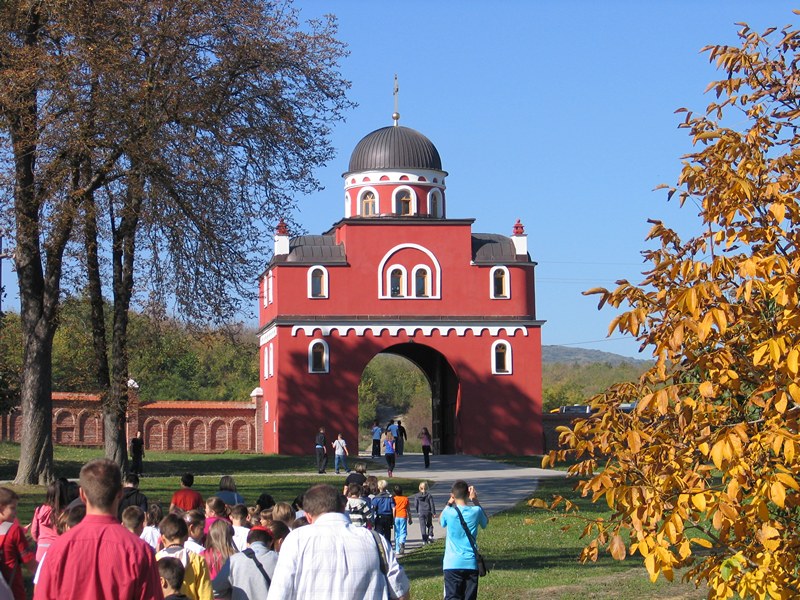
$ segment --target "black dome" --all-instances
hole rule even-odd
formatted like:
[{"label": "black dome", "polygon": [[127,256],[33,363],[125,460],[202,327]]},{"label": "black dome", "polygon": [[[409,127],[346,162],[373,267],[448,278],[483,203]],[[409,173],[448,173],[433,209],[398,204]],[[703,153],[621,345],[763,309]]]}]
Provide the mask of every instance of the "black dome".
[{"label": "black dome", "polygon": [[351,156],[349,166],[349,173],[360,171],[384,169],[421,169],[442,170],[441,160],[437,149],[429,139],[415,130],[401,126],[389,126],[375,131],[364,137],[356,146]]}]

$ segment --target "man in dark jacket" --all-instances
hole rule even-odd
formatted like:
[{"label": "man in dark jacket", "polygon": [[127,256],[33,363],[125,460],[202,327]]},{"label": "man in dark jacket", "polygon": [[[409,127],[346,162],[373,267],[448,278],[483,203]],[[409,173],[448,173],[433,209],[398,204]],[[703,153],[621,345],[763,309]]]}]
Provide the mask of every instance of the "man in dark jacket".
[{"label": "man in dark jacket", "polygon": [[328,461],[327,448],[327,444],[325,434],[325,427],[320,427],[315,439],[316,466],[319,474],[325,473]]},{"label": "man in dark jacket", "polygon": [[138,490],[139,482],[139,477],[134,473],[130,473],[125,478],[124,486],[122,490],[122,496],[119,504],[118,517],[121,521],[123,510],[129,506],[137,506],[142,509],[146,515],[148,511],[148,500],[146,496]]}]

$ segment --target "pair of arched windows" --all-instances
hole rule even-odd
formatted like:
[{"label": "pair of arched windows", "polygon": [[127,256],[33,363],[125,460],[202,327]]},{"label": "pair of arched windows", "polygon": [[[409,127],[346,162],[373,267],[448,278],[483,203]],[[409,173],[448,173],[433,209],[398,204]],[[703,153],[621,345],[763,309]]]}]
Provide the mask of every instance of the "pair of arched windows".
[{"label": "pair of arched windows", "polygon": [[[392,213],[399,216],[404,216],[416,214],[416,194],[409,188],[399,188],[394,192],[392,206]],[[378,197],[375,191],[371,189],[365,189],[359,196],[359,215],[365,217],[376,216],[380,213],[379,208]]]},{"label": "pair of arched windows", "polygon": [[[423,298],[431,296],[431,281],[432,277],[430,268],[424,265],[416,265],[412,271],[412,277],[413,287],[410,297]],[[391,297],[398,298],[409,297],[406,281],[406,269],[399,265],[390,267],[388,286]]]},{"label": "pair of arched windows", "polygon": [[328,373],[330,364],[329,349],[328,344],[323,340],[318,339],[311,342],[308,349],[308,373]]}]

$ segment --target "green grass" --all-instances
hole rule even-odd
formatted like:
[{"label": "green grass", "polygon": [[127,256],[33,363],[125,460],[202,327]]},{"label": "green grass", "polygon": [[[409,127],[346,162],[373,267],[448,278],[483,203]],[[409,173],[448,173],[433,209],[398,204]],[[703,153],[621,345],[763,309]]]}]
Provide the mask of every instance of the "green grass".
[{"label": "green grass", "polygon": [[[698,599],[707,597],[704,590],[696,590],[693,584],[680,584],[678,574],[674,584],[661,579],[652,585],[639,557],[616,561],[606,554],[595,563],[582,564],[577,560],[584,543],[579,538],[583,525],[582,520],[562,515],[554,516],[547,512],[529,507],[524,501],[512,509],[491,517],[488,528],[479,533],[479,545],[489,564],[491,573],[481,579],[479,597],[483,600],[538,599],[567,600],[647,598]],[[442,541],[437,542],[409,555],[401,560],[412,583],[412,597],[416,600],[439,600],[442,596],[443,579],[441,569],[444,545]],[[597,517],[606,512],[603,508],[584,499],[575,499],[571,482],[560,480],[543,480],[537,496],[547,500],[553,493],[569,496],[578,502],[585,517]]]}]

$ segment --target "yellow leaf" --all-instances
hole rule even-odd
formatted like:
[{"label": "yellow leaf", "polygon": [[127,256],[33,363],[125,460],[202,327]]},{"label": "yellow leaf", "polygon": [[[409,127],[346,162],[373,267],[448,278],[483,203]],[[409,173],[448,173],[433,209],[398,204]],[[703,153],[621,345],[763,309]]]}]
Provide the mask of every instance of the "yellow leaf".
[{"label": "yellow leaf", "polygon": [[786,209],[785,205],[780,203],[774,202],[776,203],[772,203],[769,209],[773,216],[775,217],[776,221],[780,222],[784,219],[785,215]]},{"label": "yellow leaf", "polygon": [[613,558],[617,560],[624,560],[626,555],[626,550],[624,540],[619,534],[615,534],[612,538],[609,545],[609,550]]},{"label": "yellow leaf", "polygon": [[781,482],[777,481],[773,481],[770,487],[770,499],[777,505],[781,508],[785,508],[785,499],[786,493],[785,488]]},{"label": "yellow leaf", "polygon": [[715,466],[718,470],[722,470],[722,462],[725,457],[725,450],[726,442],[724,439],[715,443],[711,451],[711,457],[713,462]]},{"label": "yellow leaf", "polygon": [[788,370],[792,376],[796,376],[798,372],[798,364],[800,357],[800,352],[795,346],[788,354],[786,360],[786,364]]},{"label": "yellow leaf", "polygon": [[714,391],[713,384],[709,381],[704,381],[698,388],[699,393],[705,398],[709,398],[714,395]]},{"label": "yellow leaf", "polygon": [[713,546],[712,542],[704,538],[691,538],[690,541],[692,543],[701,546],[705,548],[712,548]]},{"label": "yellow leaf", "polygon": [[634,453],[638,453],[641,448],[641,439],[639,435],[636,431],[630,430],[626,434],[629,449]]},{"label": "yellow leaf", "polygon": [[706,510],[706,501],[704,493],[698,493],[693,495],[691,499],[693,504],[696,508],[702,512]]},{"label": "yellow leaf", "polygon": [[761,363],[763,357],[769,348],[769,344],[765,343],[756,348],[753,357],[753,362],[754,366],[759,366]]},{"label": "yellow leaf", "polygon": [[532,498],[528,503],[531,507],[544,509],[548,509],[549,505],[543,500],[538,498]]},{"label": "yellow leaf", "polygon": [[776,411],[782,414],[785,413],[788,405],[788,398],[786,392],[779,392],[776,396],[776,400],[774,406]]},{"label": "yellow leaf", "polygon": [[780,481],[786,486],[791,488],[797,491],[800,491],[800,484],[798,484],[797,480],[787,473],[777,473],[775,478]]}]

